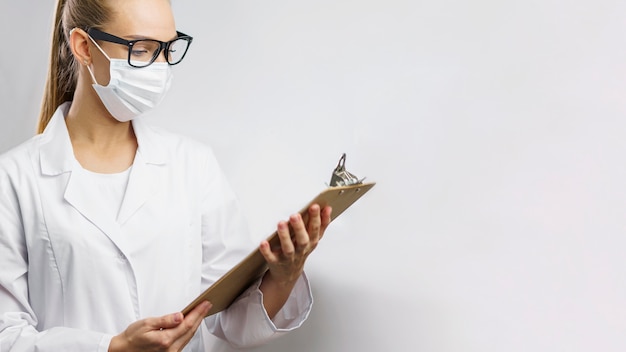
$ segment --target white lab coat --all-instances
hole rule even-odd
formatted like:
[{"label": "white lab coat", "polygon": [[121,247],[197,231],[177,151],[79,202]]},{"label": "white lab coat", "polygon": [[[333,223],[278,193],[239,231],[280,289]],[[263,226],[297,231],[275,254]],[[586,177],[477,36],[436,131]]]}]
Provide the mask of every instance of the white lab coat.
[{"label": "white lab coat", "polygon": [[[90,186],[82,175],[84,171],[74,157],[64,118],[70,105],[66,102],[57,110],[45,131],[0,157],[0,352],[107,351],[110,339],[138,319],[179,311],[254,248],[237,206],[237,201],[224,178],[210,149],[203,144],[150,127],[140,120],[132,122],[139,146],[117,221],[111,221],[104,217],[98,201],[90,196]],[[280,313],[271,321],[264,310],[258,283],[248,290],[227,310],[205,319],[205,328],[200,330],[185,350],[204,351],[201,333],[206,330],[238,347],[261,344],[301,325],[308,315],[313,301],[308,282],[303,275]]]}]

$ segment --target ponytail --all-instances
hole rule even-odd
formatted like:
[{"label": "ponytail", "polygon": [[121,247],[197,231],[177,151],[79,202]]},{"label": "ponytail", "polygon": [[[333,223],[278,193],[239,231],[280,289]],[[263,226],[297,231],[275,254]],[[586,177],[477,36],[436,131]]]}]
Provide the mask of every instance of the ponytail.
[{"label": "ponytail", "polygon": [[74,70],[70,68],[73,66],[73,59],[63,22],[63,9],[67,0],[58,0],[53,26],[52,43],[49,68],[38,125],[38,133],[42,133],[58,106],[64,102],[72,99],[75,84]]},{"label": "ponytail", "polygon": [[53,27],[50,59],[49,68],[43,96],[42,104],[37,131],[42,133],[56,110],[62,103],[72,100],[76,88],[78,72],[78,65],[69,46],[69,31],[74,28],[96,27],[108,21],[110,12],[102,0],[57,0],[57,4]]}]

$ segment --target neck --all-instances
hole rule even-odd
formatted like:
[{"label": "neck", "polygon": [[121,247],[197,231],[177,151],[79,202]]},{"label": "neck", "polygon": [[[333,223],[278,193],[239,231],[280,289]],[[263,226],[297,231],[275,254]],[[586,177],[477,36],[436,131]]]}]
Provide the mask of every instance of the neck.
[{"label": "neck", "polygon": [[86,169],[97,172],[105,173],[120,172],[132,165],[138,145],[131,122],[120,122],[113,118],[103,104],[91,85],[79,80],[70,109],[65,119],[74,154],[78,162]]},{"label": "neck", "polygon": [[130,143],[136,143],[135,136],[130,122],[120,122],[113,118],[90,85],[78,84],[74,96],[74,100],[66,117],[66,122],[69,134],[73,144],[80,143],[102,148],[112,148],[115,146]]}]

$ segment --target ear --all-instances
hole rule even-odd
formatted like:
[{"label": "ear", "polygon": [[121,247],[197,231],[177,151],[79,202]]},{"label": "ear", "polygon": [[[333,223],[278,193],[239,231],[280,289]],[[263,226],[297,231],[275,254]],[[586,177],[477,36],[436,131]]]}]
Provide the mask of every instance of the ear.
[{"label": "ear", "polygon": [[91,40],[88,35],[85,31],[79,28],[75,28],[70,31],[69,45],[72,52],[75,58],[80,65],[88,65],[92,63],[92,58],[90,50],[90,46]]}]

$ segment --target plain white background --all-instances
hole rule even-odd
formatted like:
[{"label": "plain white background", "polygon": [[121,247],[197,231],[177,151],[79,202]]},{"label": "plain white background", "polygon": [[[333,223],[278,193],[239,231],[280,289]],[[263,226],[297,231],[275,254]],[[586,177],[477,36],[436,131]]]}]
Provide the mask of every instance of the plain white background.
[{"label": "plain white background", "polygon": [[[626,351],[626,140],[626,2],[619,0],[532,0],[528,1],[462,0],[207,1],[173,0],[178,28],[196,38],[184,63],[176,67],[174,86],[160,109],[150,117],[154,122],[212,145],[242,203],[252,229],[259,240],[269,234],[278,222],[324,188],[340,155],[346,151],[348,170],[379,184],[334,223],[307,265],[316,300],[313,312],[304,326],[281,340],[253,351],[435,351],[439,352]],[[34,134],[47,65],[53,1],[4,1],[0,3],[0,27],[3,43],[0,58],[0,151],[5,151]]]}]

